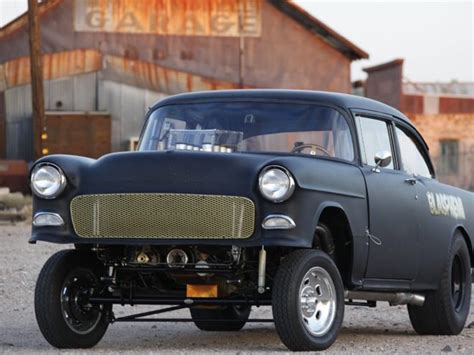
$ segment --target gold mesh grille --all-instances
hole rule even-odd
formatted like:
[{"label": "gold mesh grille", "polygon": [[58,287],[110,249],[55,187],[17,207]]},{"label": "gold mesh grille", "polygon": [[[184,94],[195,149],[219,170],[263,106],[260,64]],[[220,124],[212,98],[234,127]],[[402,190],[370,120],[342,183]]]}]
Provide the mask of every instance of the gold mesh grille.
[{"label": "gold mesh grille", "polygon": [[169,239],[241,239],[250,237],[254,231],[255,217],[255,206],[251,200],[243,197],[210,195],[159,193],[127,193],[125,194],[99,194],[78,196],[73,199],[70,206],[73,226],[78,236],[88,238],[146,238]]}]

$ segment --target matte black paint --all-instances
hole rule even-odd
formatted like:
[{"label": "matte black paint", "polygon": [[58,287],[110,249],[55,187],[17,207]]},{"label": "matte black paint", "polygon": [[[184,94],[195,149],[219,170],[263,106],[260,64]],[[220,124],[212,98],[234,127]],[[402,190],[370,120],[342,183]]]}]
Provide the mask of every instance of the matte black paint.
[{"label": "matte black paint", "polygon": [[[470,246],[474,245],[474,194],[442,184],[435,180],[418,177],[415,186],[403,182],[408,176],[400,171],[388,171],[384,169],[378,174],[361,165],[357,154],[354,164],[327,158],[280,154],[220,153],[169,151],[165,152],[130,152],[109,154],[97,160],[75,156],[55,155],[42,158],[36,162],[52,162],[61,167],[67,176],[68,185],[60,197],[54,200],[33,199],[33,211],[59,212],[66,222],[64,227],[33,227],[30,242],[45,241],[57,243],[131,244],[175,245],[184,244],[240,245],[244,247],[277,246],[308,248],[312,246],[314,230],[324,209],[331,206],[341,209],[347,217],[353,237],[352,287],[383,290],[408,289],[418,290],[435,289],[445,263],[451,238],[456,228],[461,228]],[[245,240],[208,240],[94,239],[77,237],[72,227],[69,206],[71,199],[83,193],[167,192],[245,196],[253,200],[256,206],[256,228],[253,236]],[[409,127],[415,133],[428,157],[427,146],[410,122],[402,113],[377,101],[350,95],[305,91],[271,90],[238,90],[181,94],[161,100],[150,111],[164,105],[176,105],[193,102],[246,101],[308,102],[333,106],[345,114],[355,139],[355,128],[352,112],[381,115]],[[259,172],[267,165],[283,165],[294,175],[297,185],[294,195],[285,203],[275,204],[262,199],[258,191],[257,180]],[[427,191],[451,194],[463,198],[466,220],[456,220],[450,217],[431,215],[426,195]],[[296,221],[296,228],[289,231],[263,230],[260,225],[265,215],[284,212]],[[381,240],[382,245],[373,244],[367,230]]]}]

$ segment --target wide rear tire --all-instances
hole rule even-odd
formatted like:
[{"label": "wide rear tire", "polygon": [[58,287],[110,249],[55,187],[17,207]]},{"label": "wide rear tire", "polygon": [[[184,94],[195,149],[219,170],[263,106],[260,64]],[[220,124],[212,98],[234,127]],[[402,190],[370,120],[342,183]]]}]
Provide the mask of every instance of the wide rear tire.
[{"label": "wide rear tire", "polygon": [[319,250],[298,250],[293,252],[282,262],[277,271],[273,284],[272,296],[273,312],[276,330],[284,344],[292,351],[313,351],[324,350],[331,346],[337,338],[344,316],[344,289],[340,274],[333,260],[325,253]]},{"label": "wide rear tire", "polygon": [[100,276],[103,270],[96,258],[88,252],[76,250],[63,250],[50,257],[43,267],[38,277],[35,292],[35,314],[41,332],[47,341],[56,348],[90,348],[99,342],[107,330],[106,311],[104,307],[90,304],[87,299],[91,291],[98,285]]},{"label": "wide rear tire", "polygon": [[468,248],[464,239],[460,233],[456,233],[452,241],[445,269],[442,274],[438,290],[427,293],[424,305],[421,307],[412,305],[408,305],[408,310],[411,322],[413,327],[418,334],[427,335],[457,335],[463,330],[468,316],[470,307],[472,282],[471,277],[471,263]]}]

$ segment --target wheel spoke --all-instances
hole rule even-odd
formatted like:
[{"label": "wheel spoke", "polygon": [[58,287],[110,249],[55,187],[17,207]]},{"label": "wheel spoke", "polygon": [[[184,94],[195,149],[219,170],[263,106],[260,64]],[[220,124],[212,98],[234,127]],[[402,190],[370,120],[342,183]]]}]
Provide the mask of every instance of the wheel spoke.
[{"label": "wheel spoke", "polygon": [[310,274],[308,277],[308,281],[309,281],[308,285],[312,287],[313,289],[317,286],[318,282],[317,275],[313,274]]},{"label": "wheel spoke", "polygon": [[324,269],[320,267],[312,267],[305,275],[302,280],[300,288],[300,300],[301,314],[304,326],[308,329],[309,332],[315,335],[322,335],[326,333],[334,321],[336,309],[335,286],[328,272]]},{"label": "wheel spoke", "polygon": [[331,302],[334,298],[333,293],[329,285],[325,283],[321,283],[317,289],[316,290],[318,301],[323,302]]}]

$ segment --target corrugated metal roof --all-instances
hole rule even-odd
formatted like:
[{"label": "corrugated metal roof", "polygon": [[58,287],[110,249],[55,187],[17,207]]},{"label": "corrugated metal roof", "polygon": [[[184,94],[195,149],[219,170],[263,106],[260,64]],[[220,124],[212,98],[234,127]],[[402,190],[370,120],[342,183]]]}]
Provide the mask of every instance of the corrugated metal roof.
[{"label": "corrugated metal roof", "polygon": [[455,95],[465,95],[469,96],[474,97],[474,82],[452,82],[448,83],[428,82],[413,82],[407,81],[403,83],[403,93],[411,95],[444,95],[448,96]]},{"label": "corrugated metal roof", "polygon": [[382,70],[385,70],[393,67],[402,66],[404,62],[404,58],[396,58],[398,59],[391,60],[391,61],[376,65],[369,67],[363,68],[363,71],[370,73]]}]

